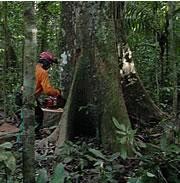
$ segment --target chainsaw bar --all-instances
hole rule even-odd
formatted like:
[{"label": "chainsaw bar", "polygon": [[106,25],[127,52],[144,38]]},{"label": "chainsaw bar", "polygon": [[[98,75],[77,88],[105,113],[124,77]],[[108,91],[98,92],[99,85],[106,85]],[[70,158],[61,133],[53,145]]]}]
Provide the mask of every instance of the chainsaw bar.
[{"label": "chainsaw bar", "polygon": [[41,111],[48,112],[52,112],[63,113],[65,111],[61,108],[55,109],[44,108],[40,108],[43,110]]}]

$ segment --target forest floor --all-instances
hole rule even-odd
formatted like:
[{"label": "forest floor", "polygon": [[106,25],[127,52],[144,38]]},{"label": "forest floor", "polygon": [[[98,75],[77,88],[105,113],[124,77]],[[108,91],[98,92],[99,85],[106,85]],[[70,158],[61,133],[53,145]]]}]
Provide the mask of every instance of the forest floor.
[{"label": "forest floor", "polygon": [[8,132],[13,133],[14,132],[15,133],[19,131],[20,130],[16,127],[17,126],[6,122],[1,125],[0,126],[0,132]]},{"label": "forest floor", "polygon": [[[174,183],[178,183],[180,179],[180,155],[179,147],[175,143],[168,144],[162,134],[162,126],[156,125],[158,126],[151,126],[141,128],[138,126],[135,127],[140,129],[137,131],[136,138],[141,139],[141,145],[135,153],[133,157],[122,158],[120,153],[114,153],[104,150],[94,137],[77,137],[72,141],[67,141],[59,150],[59,154],[55,156],[55,145],[49,142],[46,147],[40,149],[37,145],[41,139],[37,139],[35,145],[35,155],[36,177],[43,172],[47,172],[47,176],[45,176],[46,182],[50,181],[55,174],[57,165],[61,164],[61,176],[63,176],[66,183],[131,183],[135,182],[144,183],[154,183],[159,182]],[[12,153],[16,161],[16,166],[13,175],[14,183],[22,183],[22,154],[23,148],[21,143],[17,143],[17,139],[13,135],[6,139],[6,141],[11,142],[13,146],[9,149]],[[18,129],[15,124],[8,122],[0,124],[0,134],[9,133],[17,135]],[[0,168],[0,183],[6,183],[9,173],[6,169]],[[46,137],[48,129],[44,129],[42,136]],[[0,162],[2,159],[0,154],[0,156]]]},{"label": "forest floor", "polygon": [[10,122],[3,122],[5,123],[1,123],[0,126],[0,144],[2,144],[3,142],[12,141],[10,140],[15,139],[17,134],[18,134],[19,130],[16,125]]},{"label": "forest floor", "polygon": [[[43,170],[47,170],[47,182],[51,180],[54,174],[56,167],[59,163],[63,165],[63,174],[65,183],[107,183],[126,183],[128,179],[132,174],[134,169],[138,167],[139,160],[135,158],[129,158],[125,160],[121,158],[119,153],[113,153],[103,150],[103,148],[99,146],[94,138],[87,139],[81,138],[77,138],[75,142],[68,142],[62,147],[61,152],[59,156],[54,156],[54,152],[55,148],[53,144],[48,144],[48,148],[39,150],[40,149],[36,148],[35,156],[36,162],[36,176]],[[16,157],[17,165],[14,176],[18,183],[22,183],[22,148],[15,145],[13,149]]]}]

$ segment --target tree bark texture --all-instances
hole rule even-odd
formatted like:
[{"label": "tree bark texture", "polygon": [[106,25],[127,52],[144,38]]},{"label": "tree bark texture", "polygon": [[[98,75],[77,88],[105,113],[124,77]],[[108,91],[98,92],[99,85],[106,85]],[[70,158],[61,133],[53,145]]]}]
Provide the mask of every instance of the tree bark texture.
[{"label": "tree bark texture", "polygon": [[42,2],[39,5],[39,9],[41,10],[38,10],[42,13],[41,18],[42,16],[41,21],[41,32],[40,47],[40,52],[46,51],[48,47],[48,41],[47,43],[48,37],[48,31],[47,33],[48,23],[49,17],[48,13],[49,13],[47,9],[49,2],[44,2],[46,1]]},{"label": "tree bark texture", "polygon": [[[128,127],[130,124],[127,112],[122,93],[122,89],[119,81],[118,60],[116,49],[115,36],[113,21],[111,14],[112,12],[110,8],[111,7],[109,2],[79,2],[76,18],[77,22],[76,26],[77,30],[77,41],[81,46],[81,56],[77,61],[72,83],[67,102],[59,124],[59,135],[57,143],[57,146],[62,145],[64,141],[77,135],[89,135],[96,134],[97,138],[100,137],[102,143],[105,148],[115,151],[119,150],[119,146],[116,139],[116,132],[115,127],[112,121],[112,117],[115,117],[118,121]],[[104,11],[100,11],[102,7]],[[126,149],[130,147],[122,147]]]},{"label": "tree bark texture", "polygon": [[69,93],[73,77],[74,68],[75,66],[74,59],[75,53],[77,46],[75,39],[76,35],[75,34],[75,7],[77,3],[78,2],[70,2],[66,1],[68,2],[61,2],[62,12],[62,20],[61,25],[62,29],[61,30],[61,34],[60,47],[62,51],[61,56],[61,65],[62,69],[61,74],[61,85],[63,90],[63,94],[65,98],[67,98]]},{"label": "tree bark texture", "polygon": [[3,25],[4,29],[4,55],[3,70],[3,95],[4,111],[4,119],[6,118],[7,114],[7,94],[6,96],[7,90],[7,77],[8,65],[7,67],[8,63],[7,65],[8,61],[8,43],[7,45],[6,39],[8,39],[7,30],[7,2],[3,2],[4,16],[3,23],[4,27]]},{"label": "tree bark texture", "polygon": [[34,156],[34,139],[35,141],[34,132],[34,120],[35,122],[34,113],[34,95],[35,67],[36,52],[37,42],[37,34],[36,36],[37,31],[35,23],[35,15],[34,2],[24,2],[24,15],[25,33],[25,37],[24,58],[24,80],[23,87],[24,85],[23,100],[24,103],[23,108],[23,120],[24,124],[23,145],[23,182],[26,183],[35,183],[35,177]]},{"label": "tree bark texture", "polygon": [[177,113],[178,97],[178,89],[177,84],[178,86],[177,79],[177,63],[175,51],[176,50],[174,36],[174,29],[173,14],[175,9],[175,5],[174,2],[169,2],[169,47],[170,59],[172,64],[173,76],[173,112],[176,117]]}]

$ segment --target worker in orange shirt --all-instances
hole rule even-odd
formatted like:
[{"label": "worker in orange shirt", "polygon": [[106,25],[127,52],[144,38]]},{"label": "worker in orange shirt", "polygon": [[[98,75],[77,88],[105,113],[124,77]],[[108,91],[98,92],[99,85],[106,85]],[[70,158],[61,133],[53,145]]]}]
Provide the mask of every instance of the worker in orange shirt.
[{"label": "worker in orange shirt", "polygon": [[36,83],[35,96],[37,97],[41,94],[43,93],[52,96],[57,96],[61,95],[61,91],[57,89],[56,89],[51,85],[49,81],[48,70],[53,64],[53,63],[57,63],[57,61],[52,53],[48,52],[43,52],[40,54],[40,58],[36,66],[35,75],[36,79]]},{"label": "worker in orange shirt", "polygon": [[57,89],[54,88],[50,83],[49,79],[48,70],[53,64],[53,63],[57,63],[57,60],[51,52],[45,51],[40,54],[40,57],[35,69],[36,88],[35,89],[35,97],[37,102],[37,106],[35,108],[35,118],[37,125],[36,129],[35,130],[36,134],[39,134],[39,130],[41,129],[43,122],[43,112],[41,108],[42,106],[39,101],[39,97],[41,94],[45,94],[49,96],[57,97],[61,97],[61,90]]}]

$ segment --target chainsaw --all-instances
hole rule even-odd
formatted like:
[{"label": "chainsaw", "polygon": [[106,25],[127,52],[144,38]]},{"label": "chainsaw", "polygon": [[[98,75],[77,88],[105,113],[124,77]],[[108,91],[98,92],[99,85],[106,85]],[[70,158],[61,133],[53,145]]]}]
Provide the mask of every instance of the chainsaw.
[{"label": "chainsaw", "polygon": [[62,96],[55,97],[51,96],[44,98],[43,103],[42,101],[42,106],[43,108],[54,109],[63,108],[65,104],[66,101],[65,100]]}]

